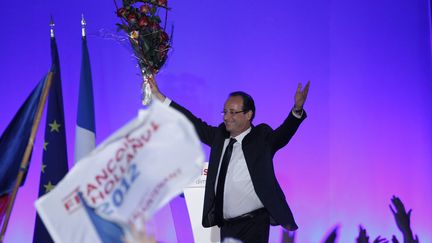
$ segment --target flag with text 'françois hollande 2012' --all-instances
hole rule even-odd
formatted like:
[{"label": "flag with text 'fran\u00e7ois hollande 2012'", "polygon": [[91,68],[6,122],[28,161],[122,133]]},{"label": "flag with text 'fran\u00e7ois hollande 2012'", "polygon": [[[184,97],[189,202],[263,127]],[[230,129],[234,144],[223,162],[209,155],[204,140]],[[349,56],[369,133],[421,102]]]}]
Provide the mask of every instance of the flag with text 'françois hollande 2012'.
[{"label": "flag with text 'fran\u00e7ois hollande 2012'", "polygon": [[149,220],[154,213],[182,191],[184,187],[190,184],[200,175],[203,166],[204,156],[200,141],[192,124],[179,112],[155,100],[148,109],[140,111],[139,115],[112,135],[88,155],[78,162],[60,183],[49,193],[40,198],[36,203],[37,211],[55,242],[101,242],[97,231],[83,208],[77,192],[81,192],[89,206],[95,208],[97,213],[104,218],[125,225],[133,223],[139,230],[144,220]]}]

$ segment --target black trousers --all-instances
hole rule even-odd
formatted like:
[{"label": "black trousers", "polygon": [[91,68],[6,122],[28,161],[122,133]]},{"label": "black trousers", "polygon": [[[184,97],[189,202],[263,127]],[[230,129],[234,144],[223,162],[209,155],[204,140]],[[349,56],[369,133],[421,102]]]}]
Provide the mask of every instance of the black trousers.
[{"label": "black trousers", "polygon": [[250,213],[242,215],[238,217],[232,219],[224,220],[224,224],[220,227],[221,243],[226,238],[231,238],[242,241],[244,243],[268,243],[269,237],[270,221],[268,213],[265,209],[259,209]]}]

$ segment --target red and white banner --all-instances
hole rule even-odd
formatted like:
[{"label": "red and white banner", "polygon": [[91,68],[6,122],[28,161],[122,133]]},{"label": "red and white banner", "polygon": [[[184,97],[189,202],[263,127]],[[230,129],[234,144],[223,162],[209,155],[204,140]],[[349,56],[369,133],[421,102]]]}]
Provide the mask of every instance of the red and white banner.
[{"label": "red and white banner", "polygon": [[200,142],[193,126],[183,115],[171,108],[155,101],[148,110],[140,111],[139,116],[127,124],[110,137],[91,153],[78,162],[59,184],[53,190],[35,202],[37,211],[55,242],[100,242],[99,238],[83,208],[77,194],[80,190],[90,206],[95,207],[101,216],[124,224],[133,223],[139,227],[144,219],[148,219],[161,207],[182,191],[184,187],[191,184],[200,174],[202,170],[204,158]]}]

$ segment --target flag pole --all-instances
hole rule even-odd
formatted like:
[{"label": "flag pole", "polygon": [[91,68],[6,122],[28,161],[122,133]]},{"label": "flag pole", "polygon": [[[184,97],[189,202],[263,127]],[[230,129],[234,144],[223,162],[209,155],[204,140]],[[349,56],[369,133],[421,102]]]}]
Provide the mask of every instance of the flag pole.
[{"label": "flag pole", "polygon": [[86,22],[84,18],[84,14],[82,14],[81,24],[82,26],[82,37],[85,38],[86,36]]},{"label": "flag pole", "polygon": [[0,237],[0,243],[3,242],[13,206],[15,201],[16,195],[25,173],[28,167],[29,160],[34,142],[35,137],[39,124],[46,101],[51,85],[53,77],[53,73],[51,70],[48,75],[44,86],[42,95],[39,102],[35,119],[33,122],[31,133],[25,152],[22,159],[18,175],[15,184],[8,206],[6,210],[5,217],[2,227]]}]

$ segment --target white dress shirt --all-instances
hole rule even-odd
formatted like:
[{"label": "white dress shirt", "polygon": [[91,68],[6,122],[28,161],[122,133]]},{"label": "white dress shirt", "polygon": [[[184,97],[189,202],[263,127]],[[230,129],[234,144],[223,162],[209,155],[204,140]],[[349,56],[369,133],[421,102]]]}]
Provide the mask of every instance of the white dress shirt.
[{"label": "white dress shirt", "polygon": [[[224,196],[223,215],[225,219],[233,218],[263,207],[262,203],[258,197],[254,189],[248,168],[247,166],[242,148],[242,144],[243,138],[251,131],[251,127],[234,138],[238,141],[233,144],[233,149],[230,161],[228,167],[225,181]],[[223,155],[230,139],[225,139],[222,155]],[[221,161],[220,162],[214,190],[216,191]]]}]

